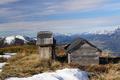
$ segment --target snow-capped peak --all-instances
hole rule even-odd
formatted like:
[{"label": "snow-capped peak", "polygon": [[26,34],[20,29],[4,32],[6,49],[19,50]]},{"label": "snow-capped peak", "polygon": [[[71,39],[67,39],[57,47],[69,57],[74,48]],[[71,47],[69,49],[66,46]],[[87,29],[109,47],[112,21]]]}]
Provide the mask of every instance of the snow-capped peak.
[{"label": "snow-capped peak", "polygon": [[74,33],[54,33],[55,36],[61,35],[68,36],[74,35]]},{"label": "snow-capped peak", "polygon": [[4,42],[8,44],[14,44],[16,39],[19,39],[24,41],[24,43],[30,42],[23,36],[19,35],[14,35],[16,36],[10,36],[6,37]]},{"label": "snow-capped peak", "polygon": [[6,37],[4,42],[8,44],[13,44],[15,41],[15,36],[9,36],[7,37]]},{"label": "snow-capped peak", "polygon": [[114,33],[116,31],[114,30],[109,31],[111,30],[99,30],[99,31],[87,32],[81,33],[87,35],[88,34],[101,35],[110,35]]},{"label": "snow-capped peak", "polygon": [[93,34],[107,34],[109,35],[115,32],[113,31],[104,30],[102,31],[97,31]]},{"label": "snow-capped peak", "polygon": [[15,38],[21,39],[25,41],[27,40],[23,37],[25,36],[17,35],[16,34]]}]

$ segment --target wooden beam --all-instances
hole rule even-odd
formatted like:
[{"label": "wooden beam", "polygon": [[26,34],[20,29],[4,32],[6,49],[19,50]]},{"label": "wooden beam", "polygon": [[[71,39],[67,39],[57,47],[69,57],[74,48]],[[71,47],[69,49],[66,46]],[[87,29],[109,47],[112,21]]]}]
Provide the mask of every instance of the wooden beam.
[{"label": "wooden beam", "polygon": [[71,56],[69,52],[68,54],[68,64],[72,63],[71,62],[71,57],[70,59]]}]

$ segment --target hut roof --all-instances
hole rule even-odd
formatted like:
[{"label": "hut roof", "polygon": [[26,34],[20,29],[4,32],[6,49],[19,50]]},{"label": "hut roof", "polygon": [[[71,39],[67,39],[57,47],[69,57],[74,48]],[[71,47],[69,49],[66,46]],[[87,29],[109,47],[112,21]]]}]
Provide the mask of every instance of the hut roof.
[{"label": "hut roof", "polygon": [[43,38],[52,38],[52,35],[53,33],[49,31],[40,31],[39,33],[38,31],[37,37],[42,39]]},{"label": "hut roof", "polygon": [[76,39],[66,46],[65,49],[67,52],[67,53],[71,53],[77,50],[83,46],[85,44],[87,44],[96,49],[97,51],[102,52],[102,50],[98,48],[94,45],[90,43],[90,42],[85,39],[81,38],[78,38]]}]

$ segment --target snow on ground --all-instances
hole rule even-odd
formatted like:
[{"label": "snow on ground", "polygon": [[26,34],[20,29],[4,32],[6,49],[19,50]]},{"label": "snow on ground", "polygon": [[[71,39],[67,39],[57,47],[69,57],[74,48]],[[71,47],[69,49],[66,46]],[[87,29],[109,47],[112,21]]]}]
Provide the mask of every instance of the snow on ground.
[{"label": "snow on ground", "polygon": [[5,64],[7,64],[5,61],[4,63],[0,63],[0,72],[2,72],[2,69]]},{"label": "snow on ground", "polygon": [[2,69],[0,69],[0,72],[2,72]]},{"label": "snow on ground", "polygon": [[2,68],[6,63],[5,61],[4,63],[0,63],[0,69],[2,69]]},{"label": "snow on ground", "polygon": [[0,55],[0,59],[1,57],[7,59],[11,58],[11,55]]},{"label": "snow on ground", "polygon": [[65,68],[67,69],[58,70],[55,72],[46,72],[41,74],[33,75],[32,77],[20,78],[14,77],[6,79],[7,80],[89,80],[88,77],[88,73],[80,70],[78,69],[71,69]]},{"label": "snow on ground", "polygon": [[[4,58],[8,59],[17,54],[18,53],[4,53],[4,55],[0,55],[0,58]],[[1,72],[4,65],[8,63],[4,62],[1,62],[3,63],[0,63],[0,72]]]},{"label": "snow on ground", "polygon": [[18,53],[4,53],[4,55],[8,55],[13,56],[17,54]]},{"label": "snow on ground", "polygon": [[4,53],[4,55],[0,55],[0,57],[8,59],[17,54],[18,53]]}]

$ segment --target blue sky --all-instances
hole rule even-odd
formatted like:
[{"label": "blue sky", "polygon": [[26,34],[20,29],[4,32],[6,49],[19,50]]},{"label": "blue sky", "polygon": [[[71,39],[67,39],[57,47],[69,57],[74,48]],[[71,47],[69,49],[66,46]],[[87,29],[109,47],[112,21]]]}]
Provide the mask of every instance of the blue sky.
[{"label": "blue sky", "polygon": [[45,30],[49,30],[54,32],[57,33],[76,33],[91,32],[101,30],[112,30],[116,28],[120,25],[120,0],[0,0],[0,35],[20,34],[30,34],[28,35],[34,34],[39,31]]}]

